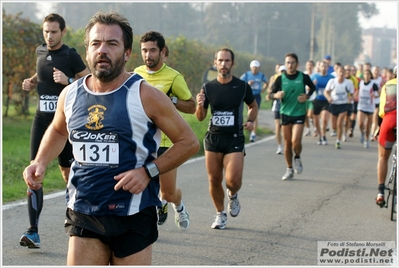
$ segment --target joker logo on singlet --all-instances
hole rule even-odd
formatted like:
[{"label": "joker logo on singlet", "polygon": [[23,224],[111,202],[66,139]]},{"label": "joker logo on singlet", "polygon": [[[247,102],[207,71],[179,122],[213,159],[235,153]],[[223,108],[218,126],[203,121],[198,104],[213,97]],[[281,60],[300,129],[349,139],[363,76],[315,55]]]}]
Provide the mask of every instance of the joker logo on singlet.
[{"label": "joker logo on singlet", "polygon": [[99,105],[93,105],[88,109],[89,115],[87,118],[88,122],[85,126],[87,129],[95,131],[79,130],[73,130],[70,135],[70,138],[72,142],[74,158],[81,166],[99,166],[113,168],[119,167],[119,149],[118,134],[111,132],[102,132],[98,130],[103,128],[102,120],[104,120],[104,112],[106,107]]}]

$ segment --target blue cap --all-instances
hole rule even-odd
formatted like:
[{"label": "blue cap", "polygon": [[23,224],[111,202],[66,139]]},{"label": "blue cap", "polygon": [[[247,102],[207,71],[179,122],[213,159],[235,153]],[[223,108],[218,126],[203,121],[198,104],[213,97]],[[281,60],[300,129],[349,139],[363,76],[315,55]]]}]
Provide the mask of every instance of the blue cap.
[{"label": "blue cap", "polygon": [[329,55],[325,55],[324,59],[327,60],[331,60],[331,56]]}]

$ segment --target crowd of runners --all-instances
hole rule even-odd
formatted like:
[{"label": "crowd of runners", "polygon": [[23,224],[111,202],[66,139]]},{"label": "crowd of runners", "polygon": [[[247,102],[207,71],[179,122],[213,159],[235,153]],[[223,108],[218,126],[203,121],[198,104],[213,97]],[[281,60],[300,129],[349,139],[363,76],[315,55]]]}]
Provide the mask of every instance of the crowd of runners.
[{"label": "crowd of runners", "polygon": [[[303,125],[303,136],[309,136],[318,137],[317,145],[328,145],[327,137],[331,138],[334,142],[336,149],[341,149],[342,144],[351,139],[358,139],[360,145],[366,149],[370,148],[370,142],[378,142],[378,158],[377,169],[378,193],[375,203],[381,207],[385,205],[384,193],[388,162],[393,146],[396,141],[396,121],[397,65],[393,68],[377,66],[369,62],[365,63],[352,64],[337,62],[331,64],[331,55],[327,55],[320,61],[307,60],[303,71],[304,77],[309,76],[316,88],[312,91],[310,86],[306,86],[306,92],[313,92],[310,97],[306,101],[306,117],[304,112],[300,113],[302,117],[295,118],[296,122],[287,120],[286,116],[293,113],[285,108],[281,107],[281,98],[272,95],[277,92],[273,87],[274,83],[281,76],[290,79],[290,75],[297,73],[292,71],[287,74],[287,62],[275,66],[276,73],[271,77],[269,85],[269,92],[266,96],[266,100],[273,99],[272,109],[274,113],[277,148],[276,154],[281,154],[282,136],[286,147],[284,152],[290,152],[293,143],[297,148],[298,153],[295,157],[294,168],[292,166],[291,155],[285,157],[288,166],[287,171],[282,178],[284,180],[293,178],[293,169],[298,173],[302,172],[303,167],[299,157],[300,147],[302,136],[297,134],[294,139],[289,132],[289,137],[284,137],[284,125]],[[356,127],[361,134],[356,138],[355,133]],[[288,109],[293,108],[290,104]]]}]

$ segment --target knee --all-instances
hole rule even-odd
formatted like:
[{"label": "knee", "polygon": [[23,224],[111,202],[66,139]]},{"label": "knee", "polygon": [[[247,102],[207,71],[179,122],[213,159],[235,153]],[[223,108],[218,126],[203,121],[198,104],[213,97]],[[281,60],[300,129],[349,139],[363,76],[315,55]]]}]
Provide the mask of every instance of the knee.
[{"label": "knee", "polygon": [[228,183],[226,183],[226,187],[232,192],[236,192],[240,189],[242,184],[241,179],[237,180],[231,181]]}]

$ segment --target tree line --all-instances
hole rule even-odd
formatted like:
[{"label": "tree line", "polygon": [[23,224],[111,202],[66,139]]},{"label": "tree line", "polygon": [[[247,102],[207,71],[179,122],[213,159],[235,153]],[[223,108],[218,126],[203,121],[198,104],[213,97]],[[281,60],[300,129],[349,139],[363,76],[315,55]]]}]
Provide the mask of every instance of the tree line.
[{"label": "tree line", "polygon": [[[233,70],[234,75],[239,76],[249,68],[249,62],[256,57],[262,64],[261,69],[269,78],[274,72],[274,65],[282,61],[286,53],[293,52],[298,54],[300,62],[303,66],[310,55],[310,36],[314,35],[314,45],[313,54],[314,60],[321,59],[324,54],[335,54],[334,61],[352,62],[361,51],[361,30],[358,20],[359,13],[366,17],[370,17],[378,13],[374,4],[360,3],[240,3],[208,3],[204,2],[192,3],[123,3],[114,2],[108,3],[58,2],[53,11],[63,16],[67,23],[67,33],[63,41],[68,45],[75,48],[85,61],[85,49],[83,43],[84,28],[92,15],[99,10],[120,12],[128,18],[135,33],[132,57],[127,64],[128,71],[139,65],[143,64],[139,47],[140,35],[149,30],[155,30],[164,34],[170,51],[168,64],[183,74],[193,94],[197,93],[202,83],[203,72],[213,64],[214,52],[222,46],[229,46],[236,54],[236,65]],[[31,76],[35,70],[35,50],[38,45],[44,42],[41,30],[41,19],[26,15],[37,13],[37,5],[33,3],[3,3],[3,95],[7,105],[14,100],[21,113],[26,113],[29,94],[22,92],[21,85],[23,79]]]}]

